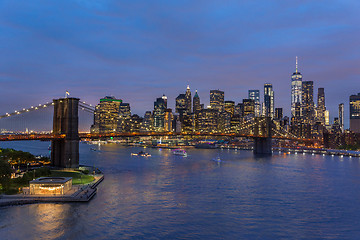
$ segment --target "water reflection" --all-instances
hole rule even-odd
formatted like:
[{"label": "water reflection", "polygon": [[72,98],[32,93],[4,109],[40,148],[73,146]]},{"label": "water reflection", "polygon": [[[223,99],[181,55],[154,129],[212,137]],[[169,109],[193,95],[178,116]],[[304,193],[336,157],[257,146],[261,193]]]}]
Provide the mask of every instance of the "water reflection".
[{"label": "water reflection", "polygon": [[[139,152],[141,148],[126,148],[114,144],[101,146],[101,153],[90,151],[88,145],[81,144],[81,163],[99,166],[105,173],[105,180],[99,187],[98,193],[89,204],[45,204],[3,208],[0,212],[0,239],[7,235],[11,239],[29,238],[58,239],[178,239],[245,239],[314,238],[331,238],[342,239],[351,238],[360,226],[357,220],[360,213],[357,200],[360,196],[360,185],[359,160],[327,156],[294,154],[286,155],[277,154],[266,158],[255,158],[250,151],[188,149],[188,158],[174,156],[168,149],[147,149],[152,158],[131,157],[130,152]],[[222,160],[219,164],[213,160],[219,155]]]},{"label": "water reflection", "polygon": [[50,235],[54,236],[54,238],[56,238],[62,235],[64,231],[63,227],[65,219],[67,218],[66,213],[68,211],[69,205],[65,206],[57,204],[37,204],[39,205],[35,205],[35,214],[36,218],[34,220],[38,222],[37,230],[40,232],[46,232]]}]

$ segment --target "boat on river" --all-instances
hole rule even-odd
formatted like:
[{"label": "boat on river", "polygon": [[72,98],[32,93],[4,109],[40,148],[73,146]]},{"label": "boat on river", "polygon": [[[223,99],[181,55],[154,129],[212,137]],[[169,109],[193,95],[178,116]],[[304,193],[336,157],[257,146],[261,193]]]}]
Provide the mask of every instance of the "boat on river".
[{"label": "boat on river", "polygon": [[185,150],[181,149],[176,149],[172,151],[173,155],[177,155],[185,157],[187,157],[187,152]]},{"label": "boat on river", "polygon": [[138,153],[131,153],[131,156],[138,156],[147,157],[151,157],[151,154],[141,151]]}]

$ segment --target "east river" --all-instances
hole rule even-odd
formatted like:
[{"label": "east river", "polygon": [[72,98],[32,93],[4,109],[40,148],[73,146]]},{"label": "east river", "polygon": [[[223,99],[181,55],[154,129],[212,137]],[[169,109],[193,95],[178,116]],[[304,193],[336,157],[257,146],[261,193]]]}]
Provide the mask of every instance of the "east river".
[{"label": "east river", "polygon": [[[130,156],[132,152],[140,152],[140,148],[123,147],[115,144],[102,145],[98,151],[90,151],[91,145],[80,144],[80,163],[99,167],[105,175],[105,180],[99,185],[97,195],[88,203],[54,204],[38,204],[6,207],[0,208],[0,239],[187,239],[360,239],[360,160],[356,158],[315,155],[288,155],[278,154],[265,158],[255,158],[250,151],[188,149],[188,158],[173,155],[169,149],[145,149],[153,156],[149,158],[134,156]],[[48,142],[2,142],[0,147],[10,147],[38,154],[48,154]],[[213,161],[218,155],[222,158],[222,163]]]}]

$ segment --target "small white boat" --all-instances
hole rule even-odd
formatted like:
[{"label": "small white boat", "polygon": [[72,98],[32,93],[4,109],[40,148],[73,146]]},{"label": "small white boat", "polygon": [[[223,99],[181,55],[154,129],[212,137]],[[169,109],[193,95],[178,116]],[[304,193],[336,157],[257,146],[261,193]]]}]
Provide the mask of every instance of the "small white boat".
[{"label": "small white boat", "polygon": [[177,155],[187,157],[187,152],[185,150],[181,149],[176,149],[172,151],[173,155]]}]

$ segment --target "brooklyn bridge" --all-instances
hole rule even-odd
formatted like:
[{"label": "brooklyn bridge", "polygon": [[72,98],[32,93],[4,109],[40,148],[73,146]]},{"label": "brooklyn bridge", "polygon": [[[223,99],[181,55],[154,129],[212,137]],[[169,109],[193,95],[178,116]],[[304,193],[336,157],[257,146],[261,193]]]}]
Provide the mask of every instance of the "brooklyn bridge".
[{"label": "brooklyn bridge", "polygon": [[106,139],[112,137],[125,138],[146,137],[211,137],[246,138],[253,139],[254,143],[254,154],[267,155],[272,155],[272,139],[289,140],[304,142],[313,142],[317,140],[298,137],[275,124],[269,117],[253,117],[241,124],[236,133],[200,132],[155,132],[151,131],[143,132],[127,132],[101,133],[79,133],[79,109],[93,114],[95,110],[94,107],[82,101],[78,98],[69,97],[56,99],[49,103],[39,105],[35,107],[28,108],[24,108],[20,111],[5,114],[0,116],[0,124],[2,119],[11,118],[15,118],[20,115],[50,107],[53,107],[53,112],[52,133],[46,134],[42,134],[38,133],[34,134],[6,134],[0,135],[0,141],[21,141],[38,140],[51,141],[51,157],[52,165],[56,167],[67,168],[75,168],[79,166],[79,141],[82,139]]}]

